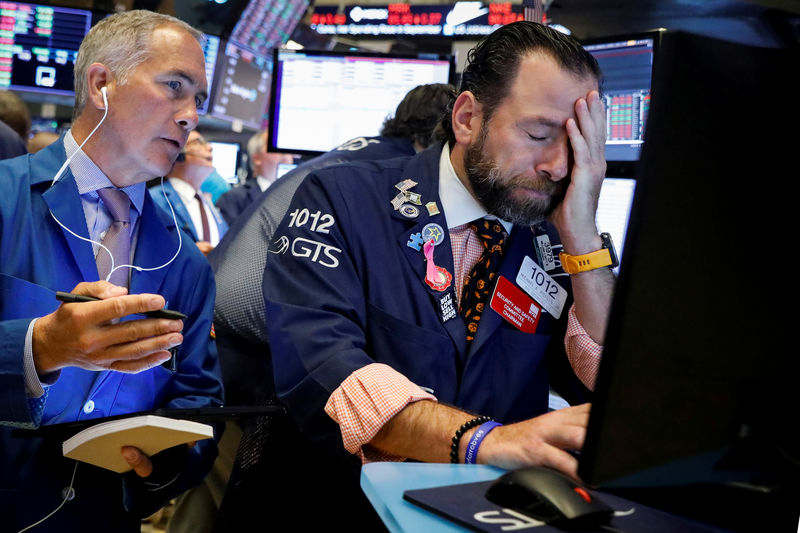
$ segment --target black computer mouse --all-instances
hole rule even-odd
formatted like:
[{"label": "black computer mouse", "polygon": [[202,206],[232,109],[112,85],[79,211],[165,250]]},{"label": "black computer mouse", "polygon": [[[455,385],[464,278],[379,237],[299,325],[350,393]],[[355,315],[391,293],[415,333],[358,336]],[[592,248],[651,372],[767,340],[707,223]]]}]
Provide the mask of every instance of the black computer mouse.
[{"label": "black computer mouse", "polygon": [[568,529],[579,528],[607,523],[613,515],[613,509],[592,495],[587,489],[571,478],[556,471],[543,467],[526,467],[505,473],[490,486],[486,493],[486,498],[495,504],[518,511],[543,522]]}]

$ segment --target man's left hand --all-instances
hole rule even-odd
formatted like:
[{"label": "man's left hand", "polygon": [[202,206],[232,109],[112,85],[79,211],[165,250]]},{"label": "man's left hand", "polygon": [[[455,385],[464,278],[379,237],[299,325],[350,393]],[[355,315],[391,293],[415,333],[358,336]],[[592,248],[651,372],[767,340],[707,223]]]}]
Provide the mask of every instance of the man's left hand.
[{"label": "man's left hand", "polygon": [[143,478],[150,476],[153,471],[153,465],[150,459],[136,447],[130,446],[123,446],[121,449],[122,456],[133,469],[137,475]]}]

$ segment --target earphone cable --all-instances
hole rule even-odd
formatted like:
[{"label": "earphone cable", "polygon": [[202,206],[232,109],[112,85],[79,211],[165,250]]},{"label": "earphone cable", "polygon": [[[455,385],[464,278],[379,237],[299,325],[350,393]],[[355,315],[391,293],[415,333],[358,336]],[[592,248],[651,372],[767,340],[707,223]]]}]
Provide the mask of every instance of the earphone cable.
[{"label": "earphone cable", "polygon": [[75,461],[75,464],[70,482],[69,487],[63,491],[63,499],[57,507],[46,516],[34,523],[27,526],[17,533],[23,533],[39,525],[51,517],[63,507],[65,503],[74,497],[74,491],[73,487],[78,465],[78,461]]}]

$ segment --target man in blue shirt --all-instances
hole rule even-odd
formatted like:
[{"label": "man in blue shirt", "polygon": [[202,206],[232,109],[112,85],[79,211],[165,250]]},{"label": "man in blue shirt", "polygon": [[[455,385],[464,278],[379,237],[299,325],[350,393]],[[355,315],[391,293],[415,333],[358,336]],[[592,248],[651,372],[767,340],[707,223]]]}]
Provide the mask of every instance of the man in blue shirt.
[{"label": "man in blue shirt", "polygon": [[[45,528],[55,531],[140,531],[140,519],[203,478],[217,453],[214,439],[202,441],[191,447],[181,446],[149,458],[136,448],[125,445],[120,452],[134,471],[121,475],[61,457],[61,439],[14,436],[10,426],[32,428],[168,407],[194,408],[222,404],[222,390],[215,347],[210,337],[214,289],[213,274],[195,245],[186,246],[172,218],[156,207],[145,188],[146,181],[168,172],[198,121],[197,107],[207,96],[202,34],[177,19],[142,10],[113,15],[97,24],[82,42],[75,69],[76,99],[73,126],[64,137],[40,152],[0,163],[0,398],[0,456],[0,512],[6,526],[15,531],[46,518]],[[184,320],[131,317],[168,306],[187,315]],[[100,299],[94,302],[57,304],[54,291],[67,291]],[[174,357],[176,364],[170,370],[160,365]]]}]

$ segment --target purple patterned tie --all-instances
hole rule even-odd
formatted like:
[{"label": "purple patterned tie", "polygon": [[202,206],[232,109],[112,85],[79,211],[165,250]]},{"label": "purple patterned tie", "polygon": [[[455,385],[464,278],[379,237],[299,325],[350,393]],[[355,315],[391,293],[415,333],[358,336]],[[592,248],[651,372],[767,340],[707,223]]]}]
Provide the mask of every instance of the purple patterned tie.
[{"label": "purple patterned tie", "polygon": [[[130,260],[130,200],[127,194],[119,189],[111,188],[103,188],[96,191],[114,220],[103,238],[102,243],[113,255],[114,267],[128,264]],[[100,279],[106,279],[111,269],[111,261],[107,251],[101,248],[97,252],[96,260]],[[115,270],[108,281],[116,285],[126,287],[128,286],[128,268]]]}]

